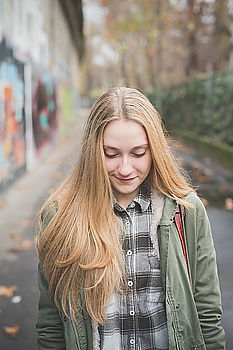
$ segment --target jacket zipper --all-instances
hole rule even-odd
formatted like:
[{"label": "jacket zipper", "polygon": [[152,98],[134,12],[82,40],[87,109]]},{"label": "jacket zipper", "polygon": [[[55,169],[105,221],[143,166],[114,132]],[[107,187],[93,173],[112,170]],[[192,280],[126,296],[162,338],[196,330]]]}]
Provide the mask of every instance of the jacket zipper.
[{"label": "jacket zipper", "polygon": [[72,327],[75,335],[77,347],[78,347],[78,350],[81,350],[81,345],[80,344],[78,335],[76,327],[73,320],[71,320]]},{"label": "jacket zipper", "polygon": [[173,321],[172,324],[174,334],[175,342],[177,350],[180,350],[179,342],[177,336],[176,332]]},{"label": "jacket zipper", "polygon": [[[179,343],[178,337],[177,336],[176,331],[173,320],[172,323],[171,321],[172,325],[174,336],[176,348],[177,350],[181,350]],[[169,305],[172,305],[170,298],[169,292],[168,294],[167,301]]]}]

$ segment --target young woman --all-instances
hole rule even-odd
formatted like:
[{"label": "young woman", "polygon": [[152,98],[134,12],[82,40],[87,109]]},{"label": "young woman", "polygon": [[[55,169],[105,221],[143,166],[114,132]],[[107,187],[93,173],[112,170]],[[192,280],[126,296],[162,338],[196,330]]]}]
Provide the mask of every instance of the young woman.
[{"label": "young woman", "polygon": [[121,87],[110,89],[100,97],[92,108],[85,128],[78,162],[75,168],[42,209],[39,222],[40,233],[37,244],[40,261],[39,266],[39,279],[40,297],[37,326],[39,349],[44,350],[50,349],[63,350],[122,350],[152,350],[179,349],[220,350],[225,349],[225,334],[220,324],[222,312],[215,254],[209,222],[203,205],[185,178],[170,149],[164,133],[160,115],[144,95],[135,89]]}]

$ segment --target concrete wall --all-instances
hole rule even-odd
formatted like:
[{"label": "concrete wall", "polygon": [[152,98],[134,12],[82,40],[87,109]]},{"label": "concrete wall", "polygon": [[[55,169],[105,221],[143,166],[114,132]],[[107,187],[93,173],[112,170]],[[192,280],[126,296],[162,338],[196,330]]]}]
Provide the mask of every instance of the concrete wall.
[{"label": "concrete wall", "polygon": [[77,52],[73,44],[68,26],[58,0],[0,0],[0,189],[6,186],[25,169],[32,169],[41,158],[41,156],[50,150],[55,141],[67,125],[76,121],[79,104],[80,71]]}]

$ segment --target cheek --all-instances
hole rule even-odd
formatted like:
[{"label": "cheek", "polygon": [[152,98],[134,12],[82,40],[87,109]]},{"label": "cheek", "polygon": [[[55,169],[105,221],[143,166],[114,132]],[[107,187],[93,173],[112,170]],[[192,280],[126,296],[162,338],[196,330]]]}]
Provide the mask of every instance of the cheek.
[{"label": "cheek", "polygon": [[105,161],[104,161],[106,168],[108,172],[109,173],[113,172],[117,167],[117,160],[115,159],[111,159],[105,158]]},{"label": "cheek", "polygon": [[140,159],[136,166],[135,166],[141,173],[145,173],[145,174],[149,173],[151,167],[152,161],[150,155],[149,155],[143,159]]}]

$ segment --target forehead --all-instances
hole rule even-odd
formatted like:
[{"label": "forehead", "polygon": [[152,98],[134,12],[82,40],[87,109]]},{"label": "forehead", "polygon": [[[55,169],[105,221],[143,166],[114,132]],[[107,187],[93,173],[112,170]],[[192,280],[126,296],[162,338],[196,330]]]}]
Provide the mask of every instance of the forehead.
[{"label": "forehead", "polygon": [[120,147],[134,147],[139,145],[148,143],[147,135],[144,127],[135,121],[131,120],[119,119],[120,120],[115,120],[109,123],[105,128],[103,138],[104,146],[110,146],[119,148]]}]

